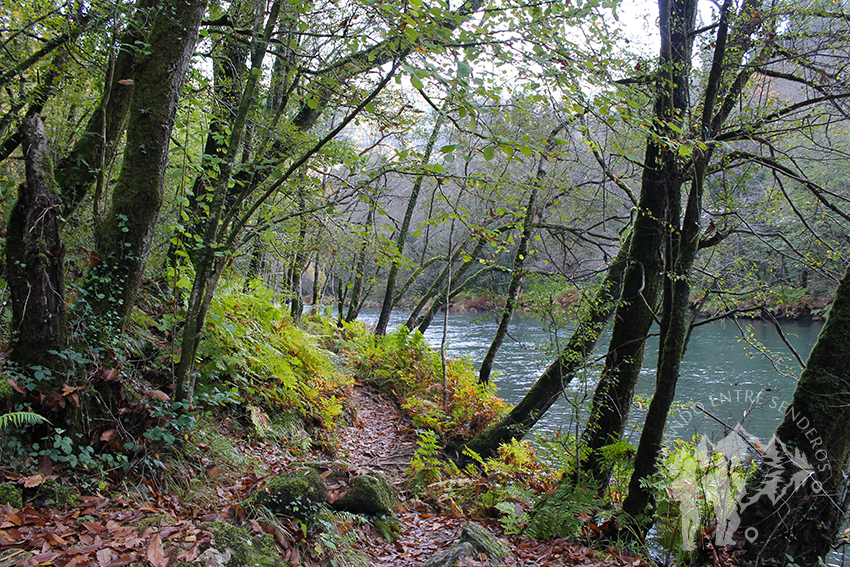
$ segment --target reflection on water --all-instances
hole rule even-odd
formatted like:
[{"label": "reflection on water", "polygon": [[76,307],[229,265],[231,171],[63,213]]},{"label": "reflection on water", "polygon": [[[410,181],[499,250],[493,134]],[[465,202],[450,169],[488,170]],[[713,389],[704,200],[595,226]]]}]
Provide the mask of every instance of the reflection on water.
[{"label": "reflection on water", "polygon": [[[668,434],[671,438],[690,439],[697,433],[709,433],[716,438],[724,437],[724,424],[730,428],[740,422],[749,433],[765,441],[769,438],[783,416],[784,409],[791,399],[800,367],[772,325],[758,320],[740,320],[737,325],[732,320],[715,322],[695,327],[681,370],[675,399],[684,405],[668,422]],[[497,355],[493,378],[499,395],[511,403],[518,402],[554,356],[547,348],[551,338],[536,319],[517,315],[511,324],[510,335]],[[450,313],[447,333],[447,352],[450,357],[469,357],[478,365],[488,349],[497,325],[493,315],[475,315],[467,313]],[[570,431],[583,422],[583,407],[562,400],[547,413],[536,428],[539,433],[553,433],[559,430]],[[637,403],[632,412],[632,424],[640,424],[642,407],[646,407],[653,390],[658,338],[653,336],[649,342],[639,385]],[[784,333],[804,361],[814,344],[822,322],[783,322]],[[598,377],[598,367],[608,343],[603,336],[594,355],[595,368],[589,368],[569,385],[568,398],[589,400]],[[438,316],[425,335],[430,344],[437,348],[442,334],[442,316]],[[378,312],[366,311],[359,318],[368,325],[376,323]],[[390,328],[404,323],[407,314],[393,314]],[[773,353],[772,360],[757,349]],[[562,340],[569,335],[566,331],[560,334]]]}]

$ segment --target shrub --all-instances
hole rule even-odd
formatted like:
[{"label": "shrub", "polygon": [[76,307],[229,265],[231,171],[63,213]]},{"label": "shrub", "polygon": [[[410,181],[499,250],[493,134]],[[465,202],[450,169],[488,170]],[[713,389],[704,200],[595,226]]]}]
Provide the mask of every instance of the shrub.
[{"label": "shrub", "polygon": [[330,428],[341,411],[344,392],[351,382],[350,377],[337,370],[332,363],[332,354],[318,347],[314,337],[296,327],[287,313],[276,305],[274,293],[262,287],[256,287],[248,294],[233,288],[224,288],[211,305],[207,328],[199,350],[201,361],[199,384],[201,390],[225,383],[238,389],[244,398],[254,400],[272,410],[297,410],[305,417],[313,419],[326,428]]},{"label": "shrub", "polygon": [[355,336],[348,342],[347,355],[353,366],[356,375],[361,381],[396,397],[404,410],[408,412],[416,428],[434,430],[443,444],[470,439],[507,412],[507,405],[495,395],[493,386],[479,384],[471,361],[464,359],[447,361],[445,397],[440,355],[428,345],[421,333],[402,328],[393,333],[382,337],[364,333]]}]

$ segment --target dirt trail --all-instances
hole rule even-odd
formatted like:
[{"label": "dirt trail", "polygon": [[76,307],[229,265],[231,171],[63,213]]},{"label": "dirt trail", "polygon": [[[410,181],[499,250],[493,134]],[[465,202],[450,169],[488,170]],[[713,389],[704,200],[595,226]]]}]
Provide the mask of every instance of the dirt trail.
[{"label": "dirt trail", "polygon": [[[463,524],[472,521],[485,527],[504,541],[511,549],[513,555],[501,564],[511,567],[540,567],[552,565],[585,566],[633,566],[648,565],[638,558],[599,552],[563,539],[543,543],[525,537],[504,535],[496,521],[471,520],[463,517],[436,513],[430,506],[415,499],[409,499],[404,489],[407,467],[416,448],[415,433],[408,419],[404,416],[395,402],[373,394],[365,388],[355,387],[352,393],[354,406],[358,409],[354,423],[343,430],[340,437],[340,456],[357,470],[381,472],[388,476],[399,490],[402,506],[397,516],[401,524],[401,531],[395,543],[390,544],[377,534],[363,534],[366,545],[363,550],[371,559],[372,567],[419,567],[436,554],[446,549],[459,540]],[[474,558],[461,559],[457,565],[474,566],[490,566],[489,560],[484,555]]]}]

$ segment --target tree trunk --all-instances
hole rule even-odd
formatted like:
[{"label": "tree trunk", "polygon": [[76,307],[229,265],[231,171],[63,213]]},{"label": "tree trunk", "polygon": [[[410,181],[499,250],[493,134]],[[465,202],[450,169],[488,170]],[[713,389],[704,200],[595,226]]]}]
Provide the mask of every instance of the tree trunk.
[{"label": "tree trunk", "polygon": [[[409,317],[406,326],[411,329],[415,325],[421,333],[425,332],[435,316],[443,306],[446,299],[451,297],[463,287],[456,286],[455,291],[450,294],[440,293],[450,269],[450,265],[464,254],[464,247],[459,247],[457,251],[453,254],[442,271],[435,280]],[[471,252],[467,254],[461,266],[453,273],[453,277],[456,281],[463,277],[470,267],[477,263],[477,259],[485,245],[489,242],[487,238],[481,236]],[[421,310],[430,298],[434,300],[424,315],[418,316]],[[502,232],[505,228],[500,228],[497,232]]]},{"label": "tree trunk", "polygon": [[643,360],[646,339],[653,322],[661,285],[667,235],[668,206],[679,207],[679,202],[669,202],[670,196],[679,194],[681,174],[675,153],[664,141],[672,131],[667,124],[681,124],[688,105],[688,72],[694,37],[689,34],[695,14],[693,4],[688,0],[660,0],[661,59],[658,79],[656,83],[655,126],[656,132],[648,138],[641,192],[630,252],[630,262],[624,274],[622,297],[616,311],[609,349],[602,376],[594,394],[590,416],[581,440],[590,451],[581,469],[590,474],[601,490],[607,487],[611,472],[601,453],[602,448],[620,440],[626,423]]},{"label": "tree trunk", "polygon": [[119,140],[127,128],[137,69],[137,44],[144,41],[144,25],[154,4],[153,0],[139,0],[136,4],[134,15],[120,41],[120,47],[114,64],[107,79],[103,97],[91,116],[83,133],[71,153],[58,164],[56,178],[63,201],[63,216],[68,217],[75,209],[112,159]]},{"label": "tree trunk", "polygon": [[319,253],[316,253],[313,266],[313,271],[314,277],[313,281],[312,302],[314,309],[321,304],[324,282],[322,279],[323,275],[323,268],[321,265],[319,257]]},{"label": "tree trunk", "polygon": [[[413,214],[417,204],[420,190],[425,179],[424,174],[417,177],[408,200],[407,207],[397,237],[395,254],[388,274],[384,297],[381,310],[375,331],[375,335],[385,335],[392,310],[395,304],[394,292],[399,268],[399,263],[403,254],[406,240]],[[439,114],[437,118],[434,127],[426,144],[421,164],[426,167],[431,156],[444,120],[443,114]]]},{"label": "tree trunk", "polygon": [[[251,71],[246,81],[228,139],[226,149],[211,196],[208,215],[197,229],[202,229],[203,233],[193,258],[195,276],[186,311],[186,321],[181,342],[181,354],[175,377],[176,390],[175,397],[179,400],[190,399],[194,390],[195,382],[192,373],[204,323],[216,287],[229,258],[230,246],[223,251],[216,249],[223,217],[234,212],[224,210],[228,199],[230,182],[241,148],[246,129],[248,115],[259,80],[260,72],[270,38],[276,25],[281,3],[277,0],[271,6],[262,37],[255,34],[251,46]],[[258,14],[255,32],[262,26],[262,14]]]},{"label": "tree trunk", "polygon": [[[364,236],[364,240],[358,254],[354,269],[353,276],[354,281],[349,302],[347,313],[344,320],[346,322],[351,322],[355,320],[359,314],[361,307],[365,275],[366,257],[369,245],[368,241]],[[367,224],[371,225],[372,221],[372,214],[371,210]]]},{"label": "tree trunk", "polygon": [[839,284],[827,319],[798,382],[791,404],[756,472],[748,481],[745,495],[739,498],[738,515],[741,521],[737,531],[749,540],[748,555],[757,565],[786,564],[790,557],[796,565],[817,565],[829,552],[845,522],[848,503],[848,486],[847,469],[850,462],[850,421],[847,417],[847,409],[850,405],[850,267]]},{"label": "tree trunk", "polygon": [[[302,283],[303,272],[306,266],[307,255],[304,250],[307,234],[307,222],[302,215],[295,220],[298,222],[298,235],[295,247],[295,254],[289,268],[289,283],[292,296],[290,308],[290,315],[294,321],[298,321],[303,313],[304,305],[301,289]],[[298,185],[297,194],[297,198],[300,210],[305,212],[306,208],[306,204],[304,192],[304,183]]]},{"label": "tree trunk", "polygon": [[103,323],[123,329],[132,310],[140,287],[157,217],[163,198],[164,177],[170,138],[178,99],[189,62],[197,39],[200,22],[204,12],[205,0],[189,0],[160,5],[154,16],[150,36],[146,39],[152,50],[139,60],[135,76],[123,164],[114,192],[110,211],[100,229],[98,252],[100,263],[90,274],[87,291],[96,315],[100,316]]},{"label": "tree trunk", "polygon": [[621,246],[619,254],[609,267],[604,280],[592,298],[586,302],[582,317],[566,345],[558,357],[543,373],[519,403],[501,420],[467,443],[465,447],[484,457],[494,454],[500,445],[525,436],[555,402],[591,354],[604,327],[613,312],[619,295],[625,263],[630,246],[628,237]]},{"label": "tree trunk", "polygon": [[542,176],[542,164],[544,159],[542,156],[537,179],[529,197],[523,222],[523,229],[514,258],[510,281],[498,327],[490,346],[482,362],[479,372],[479,383],[484,384],[488,383],[496,355],[506,336],[519,294],[524,272],[525,261],[528,253],[528,243],[531,237],[533,228],[533,219],[537,204],[538,184]]},{"label": "tree trunk", "polygon": [[524,274],[523,269],[528,251],[528,243],[532,234],[538,190],[546,173],[544,166],[549,154],[553,152],[555,146],[554,137],[568,124],[564,122],[555,127],[549,136],[546,147],[539,161],[537,170],[523,223],[523,229],[513,263],[511,281],[510,281],[500,322],[493,340],[482,362],[479,372],[479,383],[484,384],[488,383],[495,357],[507,334],[509,324],[513,314]]},{"label": "tree trunk", "polygon": [[37,365],[53,370],[63,370],[67,364],[50,351],[59,352],[67,348],[68,330],[66,315],[64,289],[64,259],[65,249],[60,238],[60,221],[62,201],[56,190],[52,160],[43,123],[39,115],[24,119],[21,129],[27,181],[18,187],[18,197],[10,216],[6,238],[7,275],[12,305],[12,351],[10,358],[24,368]]}]

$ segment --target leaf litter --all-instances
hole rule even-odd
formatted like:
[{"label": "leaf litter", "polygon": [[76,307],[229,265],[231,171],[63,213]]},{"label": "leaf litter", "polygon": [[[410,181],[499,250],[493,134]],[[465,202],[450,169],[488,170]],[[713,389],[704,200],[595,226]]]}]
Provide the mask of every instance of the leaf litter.
[{"label": "leaf litter", "polygon": [[[61,509],[0,506],[0,567],[119,567],[133,564],[154,567],[171,567],[182,561],[193,562],[212,544],[213,535],[203,527],[213,520],[245,525],[250,532],[272,534],[285,565],[319,565],[321,557],[313,557],[297,522],[284,520],[274,525],[247,516],[240,503],[254,491],[261,488],[266,478],[290,468],[296,457],[274,443],[225,426],[237,449],[245,456],[263,461],[265,470],[231,479],[220,470],[220,464],[208,459],[202,464],[207,483],[215,483],[216,501],[183,500],[177,492],[168,492],[162,479],[144,478],[134,490],[122,495],[116,485],[108,495],[98,493],[81,496],[79,506]],[[349,465],[351,475],[373,472],[383,472],[398,489],[402,505],[397,515],[401,528],[395,543],[390,543],[366,524],[358,527],[358,541],[351,546],[364,553],[373,567],[417,567],[458,541],[463,524],[473,520],[506,541],[513,554],[501,564],[510,567],[545,567],[550,565],[589,566],[648,566],[640,557],[621,555],[611,548],[604,554],[565,539],[543,542],[520,536],[506,536],[493,519],[472,519],[435,510],[430,505],[409,497],[404,490],[407,468],[416,447],[415,431],[396,403],[356,386],[350,393],[352,407],[356,408],[351,424],[339,431],[339,457]],[[4,470],[6,480],[31,488],[59,477],[51,474],[25,476]],[[331,477],[328,470],[323,475],[328,484],[331,503],[348,489],[347,481]],[[491,565],[485,555],[459,559],[456,565],[473,566]],[[204,443],[195,444],[203,452]]]}]

